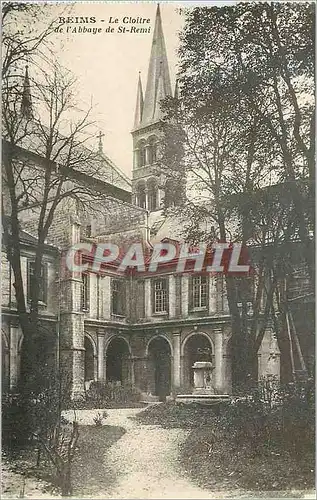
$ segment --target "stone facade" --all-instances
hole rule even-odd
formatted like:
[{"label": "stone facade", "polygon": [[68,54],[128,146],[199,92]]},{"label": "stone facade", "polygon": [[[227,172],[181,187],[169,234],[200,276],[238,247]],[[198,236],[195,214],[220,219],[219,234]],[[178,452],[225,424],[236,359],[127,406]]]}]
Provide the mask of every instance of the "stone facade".
[{"label": "stone facade", "polygon": [[[112,381],[135,386],[146,396],[162,397],[185,390],[190,392],[193,386],[192,365],[202,357],[213,362],[213,386],[217,393],[230,393],[232,388],[230,340],[231,332],[227,300],[220,299],[215,280],[211,277],[207,279],[209,301],[204,306],[192,309],[189,298],[192,279],[190,274],[177,275],[171,274],[158,275],[154,277],[124,277],[113,272],[101,275],[89,273],[86,281],[87,293],[87,303],[83,305],[83,283],[81,277],[64,269],[62,251],[57,252],[53,250],[46,253],[44,259],[49,268],[47,284],[47,303],[43,304],[41,313],[44,320],[51,323],[60,336],[59,349],[60,366],[67,371],[72,380],[72,396],[76,398],[84,393],[85,384],[91,380]],[[3,324],[2,337],[4,386],[14,388],[19,375],[19,365],[22,337],[14,307],[14,297],[9,269],[3,253]],[[279,375],[278,349],[272,333],[269,327],[259,351],[259,376],[271,373]],[[166,279],[168,298],[166,311],[155,312],[153,288],[155,281],[160,278]],[[123,283],[124,295],[124,310],[117,314],[113,284],[117,280]],[[23,267],[25,271],[25,285],[27,290],[27,260],[32,258],[31,247],[23,256]],[[79,223],[68,227],[70,234],[79,235]]]},{"label": "stone facade", "polygon": [[[219,393],[230,393],[232,388],[231,369],[231,322],[223,282],[209,275],[202,285],[207,299],[196,305],[192,303],[193,280],[190,273],[177,274],[166,273],[140,277],[123,275],[112,269],[100,274],[89,273],[83,283],[83,276],[66,269],[65,258],[68,249],[78,242],[114,242],[125,248],[132,242],[141,242],[145,248],[165,238],[177,239],[178,221],[164,216],[162,210],[165,176],[157,172],[156,161],[159,151],[160,121],[159,101],[171,93],[170,81],[160,14],[158,6],[146,91],[144,101],[141,82],[139,82],[133,139],[134,159],[132,186],[132,204],[121,200],[129,198],[129,181],[101,150],[101,155],[106,164],[106,181],[126,191],[126,195],[116,200],[112,191],[100,206],[81,211],[72,200],[65,199],[56,212],[49,236],[44,261],[47,265],[46,301],[41,308],[42,321],[51,324],[52,336],[59,334],[59,342],[55,343],[57,365],[71,378],[71,396],[76,399],[84,394],[85,387],[91,380],[108,381],[131,385],[139,389],[145,397],[163,398],[179,391],[191,391],[193,387],[193,363],[203,360],[213,363],[213,389]],[[3,385],[5,390],[14,388],[18,379],[22,337],[15,308],[10,267],[3,251],[2,256],[2,302],[3,312],[2,351]],[[259,350],[259,377],[272,373],[279,376],[279,353],[272,331],[269,327]],[[34,242],[25,241],[22,260],[26,291],[28,286],[27,263],[34,255]],[[38,212],[25,210],[23,228],[34,234]],[[156,295],[155,284],[160,278],[164,286],[165,299]]]}]

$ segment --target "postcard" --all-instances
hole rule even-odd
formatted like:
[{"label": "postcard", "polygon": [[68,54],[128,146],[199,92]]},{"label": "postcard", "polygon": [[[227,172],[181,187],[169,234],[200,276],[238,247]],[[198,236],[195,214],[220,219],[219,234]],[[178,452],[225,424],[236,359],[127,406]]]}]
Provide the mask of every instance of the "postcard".
[{"label": "postcard", "polygon": [[252,498],[315,498],[315,326],[315,91],[315,2],[240,2],[227,0],[198,2],[2,2],[2,498]]}]

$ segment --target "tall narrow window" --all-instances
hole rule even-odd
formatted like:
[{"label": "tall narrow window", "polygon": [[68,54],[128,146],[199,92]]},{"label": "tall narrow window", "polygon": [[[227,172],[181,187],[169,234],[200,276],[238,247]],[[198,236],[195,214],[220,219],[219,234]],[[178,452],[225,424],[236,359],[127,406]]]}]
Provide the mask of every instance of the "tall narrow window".
[{"label": "tall narrow window", "polygon": [[145,183],[143,182],[139,184],[138,184],[136,192],[137,196],[137,205],[142,208],[146,208],[146,196]]},{"label": "tall narrow window", "polygon": [[149,163],[152,164],[156,162],[157,160],[157,148],[156,137],[151,137],[150,141],[149,142]]},{"label": "tall narrow window", "polygon": [[113,279],[112,282],[112,314],[115,315],[119,316],[123,316],[125,315],[126,307],[125,308],[126,303],[125,288],[125,284],[123,280]]},{"label": "tall narrow window", "polygon": [[153,309],[154,313],[163,313],[168,312],[168,296],[167,279],[158,279],[154,281],[153,285],[154,289],[153,304]]},{"label": "tall narrow window", "polygon": [[88,311],[89,309],[89,278],[88,274],[82,274],[82,292],[81,303],[81,307],[83,311]]},{"label": "tall narrow window", "polygon": [[[43,263],[41,267],[40,275],[38,279],[39,289],[39,302],[46,304],[47,302],[47,263]],[[34,286],[36,277],[35,274],[35,261],[28,260],[27,263],[27,300],[29,304],[31,301],[31,291]]]},{"label": "tall narrow window", "polygon": [[193,309],[205,308],[207,305],[207,280],[206,276],[196,276],[192,277],[192,305]]},{"label": "tall narrow window", "polygon": [[138,167],[142,167],[146,165],[146,148],[145,143],[143,140],[139,142],[138,147],[138,159],[137,163]]},{"label": "tall narrow window", "polygon": [[140,149],[139,156],[139,166],[141,167],[145,165],[146,163],[146,151],[145,147],[143,147]]},{"label": "tall narrow window", "polygon": [[157,184],[155,180],[154,179],[150,179],[147,184],[148,186],[148,210],[151,211],[155,211],[157,208],[157,193],[158,189],[157,188]]}]

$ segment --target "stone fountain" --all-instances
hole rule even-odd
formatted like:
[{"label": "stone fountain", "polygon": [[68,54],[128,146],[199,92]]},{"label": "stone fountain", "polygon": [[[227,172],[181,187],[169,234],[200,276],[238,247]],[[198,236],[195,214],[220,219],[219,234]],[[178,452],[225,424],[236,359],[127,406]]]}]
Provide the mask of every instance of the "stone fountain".
[{"label": "stone fountain", "polygon": [[211,362],[207,361],[196,361],[192,367],[194,375],[194,388],[192,394],[182,394],[176,396],[176,403],[190,403],[213,404],[218,403],[222,401],[229,401],[231,397],[227,394],[217,394],[212,383],[213,381],[212,373],[214,369]]}]

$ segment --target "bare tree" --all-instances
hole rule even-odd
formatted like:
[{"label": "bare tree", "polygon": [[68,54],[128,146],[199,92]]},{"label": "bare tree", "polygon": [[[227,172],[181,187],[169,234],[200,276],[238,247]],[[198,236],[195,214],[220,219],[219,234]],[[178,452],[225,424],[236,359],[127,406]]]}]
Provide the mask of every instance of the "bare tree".
[{"label": "bare tree", "polygon": [[[43,253],[55,213],[65,200],[76,200],[84,205],[97,195],[95,189],[76,180],[76,174],[95,175],[101,165],[97,153],[86,146],[91,137],[89,130],[92,125],[90,118],[91,108],[83,112],[77,110],[78,120],[70,116],[73,110],[76,112],[76,103],[74,99],[74,78],[56,64],[51,72],[45,71],[42,75],[42,82],[34,84],[32,97],[28,76],[23,80],[22,103],[11,98],[11,94],[4,94],[3,110],[4,132],[4,185],[3,214],[4,240],[7,247],[7,254],[14,273],[17,307],[25,344],[38,329],[39,315],[39,299]],[[27,310],[25,293],[22,276],[19,232],[24,218],[30,218],[34,221],[33,232],[37,238],[34,269],[34,278],[31,291],[30,310]],[[34,102],[38,111],[33,111]],[[31,352],[36,346],[30,345]]]}]

